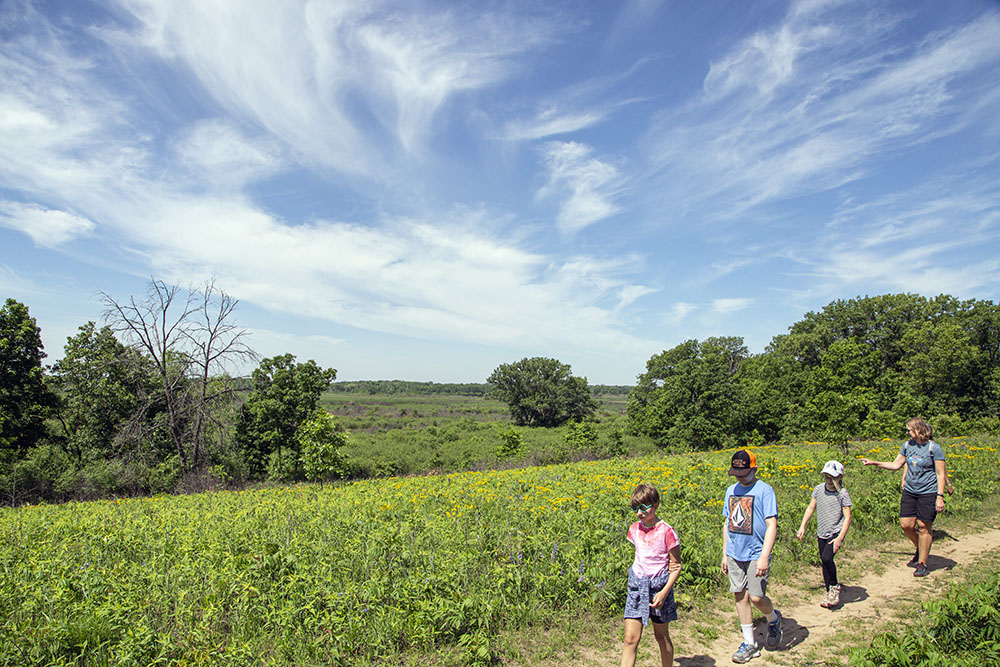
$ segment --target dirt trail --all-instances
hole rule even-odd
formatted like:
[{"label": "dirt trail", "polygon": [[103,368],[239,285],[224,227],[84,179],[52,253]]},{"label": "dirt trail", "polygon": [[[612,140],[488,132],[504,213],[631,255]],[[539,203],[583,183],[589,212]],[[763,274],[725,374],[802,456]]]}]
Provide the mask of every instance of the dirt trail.
[{"label": "dirt trail", "polygon": [[[809,647],[816,646],[845,627],[869,627],[893,617],[890,601],[904,596],[933,597],[951,583],[950,571],[972,562],[980,555],[1000,548],[1000,528],[994,526],[985,530],[956,537],[946,534],[940,538],[936,537],[928,563],[931,573],[927,578],[916,578],[905,564],[912,552],[904,548],[908,543],[901,537],[883,550],[872,552],[871,557],[892,563],[884,572],[865,575],[860,581],[842,585],[841,606],[833,611],[818,607],[822,594],[819,587],[806,598],[787,587],[774,586],[771,591],[777,606],[783,615],[784,638],[780,650],[772,652],[763,649],[760,657],[750,661],[750,665],[775,664],[790,665],[809,664],[803,654]],[[725,620],[726,631],[709,646],[684,646],[682,641],[675,641],[678,651],[674,661],[682,667],[704,667],[733,664],[731,658],[739,642],[739,635],[729,618]],[[758,616],[755,623],[755,637],[763,646],[767,623]],[[643,664],[659,665],[658,657],[646,654]]]}]

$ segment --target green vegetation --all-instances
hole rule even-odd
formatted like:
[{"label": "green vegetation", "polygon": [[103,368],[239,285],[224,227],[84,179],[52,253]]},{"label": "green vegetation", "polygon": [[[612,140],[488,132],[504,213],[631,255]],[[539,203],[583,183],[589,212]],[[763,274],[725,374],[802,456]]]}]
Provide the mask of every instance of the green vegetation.
[{"label": "green vegetation", "polygon": [[701,343],[692,340],[653,356],[630,398],[628,412],[632,430],[653,437],[658,443],[683,442],[696,449],[708,449],[743,442],[786,442],[813,437],[843,443],[854,438],[896,437],[905,419],[918,415],[928,419],[938,432],[952,435],[1000,432],[1000,308],[989,301],[961,301],[945,294],[930,300],[910,293],[836,301],[791,326],[788,334],[776,336],[763,354],[749,356],[740,337],[710,338]]},{"label": "green vegetation", "polygon": [[41,361],[45,356],[41,345],[40,330],[24,305],[12,299],[7,299],[0,311],[0,462],[7,463],[15,461],[41,438],[44,432],[44,417],[53,399],[45,387]]},{"label": "green vegetation", "polygon": [[322,369],[312,360],[296,364],[294,355],[286,354],[262,360],[252,374],[251,389],[239,413],[235,428],[236,441],[245,454],[251,478],[259,478],[266,469],[271,478],[286,481],[297,478],[301,471],[301,446],[298,430],[313,414],[318,404],[320,396],[336,376],[335,369]]},{"label": "green vegetation", "polygon": [[[692,340],[652,355],[635,387],[591,386],[557,359],[536,357],[498,366],[486,383],[440,384],[396,380],[337,383],[337,392],[326,392],[337,372],[285,354],[260,361],[245,343],[247,332],[232,324],[237,302],[210,283],[198,290],[186,290],[152,280],[144,297],[118,301],[104,294],[106,326],[87,323],[66,342],[64,359],[45,370],[38,327],[23,304],[8,299],[0,316],[0,502],[6,504],[137,495],[346,476],[352,478],[546,464],[665,451],[709,450],[744,443],[756,445],[820,438],[846,448],[850,439],[897,437],[906,418],[918,415],[930,421],[939,436],[1000,432],[1000,309],[993,302],[900,294],[835,301],[818,313],[808,313],[760,354],[750,354],[739,336]],[[336,417],[336,446],[305,465],[299,431],[319,406]],[[251,378],[233,378],[232,369],[258,364]]]},{"label": "green vegetation", "polygon": [[490,390],[490,385],[483,383],[448,383],[420,382],[396,380],[362,380],[358,381],[343,381],[333,383],[331,387],[334,392],[348,394],[387,395],[401,394],[418,396],[429,395],[466,396],[486,396]]},{"label": "green vegetation", "polygon": [[[623,603],[623,580],[632,552],[623,535],[634,516],[628,507],[629,494],[639,480],[657,484],[664,496],[662,516],[679,530],[685,567],[678,588],[678,604],[689,607],[708,596],[726,595],[717,564],[719,526],[730,451],[585,462],[543,467],[363,481],[341,486],[315,485],[0,510],[0,605],[0,664],[36,665],[227,664],[362,664],[397,660],[402,652],[459,651],[467,663],[488,663],[514,651],[499,640],[508,630],[557,622],[567,614],[617,615]],[[942,439],[955,485],[962,491],[948,507],[956,518],[996,509],[981,502],[1000,493],[1000,461],[996,439]],[[897,537],[898,476],[875,473],[848,459],[847,483],[856,502],[852,549],[871,547]],[[775,487],[786,517],[802,512],[823,463],[837,452],[825,444],[757,448],[761,477]],[[814,550],[793,538],[795,521],[780,522],[774,576],[784,580],[809,567]],[[898,448],[897,442],[861,444],[857,456]]]},{"label": "green vegetation", "polygon": [[925,601],[920,609],[924,614],[919,625],[908,628],[904,633],[888,632],[877,635],[869,646],[852,650],[850,664],[859,667],[933,667],[939,665],[954,667],[977,667],[1000,664],[1000,573],[992,573],[983,580],[952,586],[942,598]]},{"label": "green vegetation", "polygon": [[493,394],[508,406],[512,420],[521,426],[552,427],[561,425],[569,421],[580,421],[593,415],[597,408],[597,404],[585,379],[571,375],[571,367],[555,359],[535,357],[508,364],[502,364],[494,370],[488,380],[493,387]]}]

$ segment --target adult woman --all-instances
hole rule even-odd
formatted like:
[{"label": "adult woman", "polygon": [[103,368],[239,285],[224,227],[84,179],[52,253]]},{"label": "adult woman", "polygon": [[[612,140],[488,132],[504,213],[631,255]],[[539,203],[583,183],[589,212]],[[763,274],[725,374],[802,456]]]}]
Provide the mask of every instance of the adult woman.
[{"label": "adult woman", "polygon": [[932,525],[937,513],[943,511],[946,480],[946,470],[943,450],[932,438],[932,428],[922,419],[912,418],[906,424],[909,440],[902,445],[899,453],[892,462],[882,462],[861,458],[862,463],[889,470],[898,470],[905,465],[906,471],[900,509],[900,524],[903,531],[916,548],[916,553],[908,565],[914,567],[914,576],[920,577],[928,575],[927,560],[932,542]]}]

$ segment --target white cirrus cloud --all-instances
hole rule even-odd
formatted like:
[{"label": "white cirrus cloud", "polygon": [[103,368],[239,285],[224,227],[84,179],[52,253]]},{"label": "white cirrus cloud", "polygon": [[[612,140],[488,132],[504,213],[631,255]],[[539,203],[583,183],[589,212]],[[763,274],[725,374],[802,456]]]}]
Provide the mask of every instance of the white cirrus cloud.
[{"label": "white cirrus cloud", "polygon": [[348,173],[391,181],[399,156],[420,152],[433,127],[436,114],[457,94],[494,85],[520,70],[519,56],[548,43],[563,29],[554,21],[483,9],[450,8],[436,11],[390,2],[308,2],[263,0],[238,4],[165,0],[122,0],[122,5],[140,25],[139,31],[107,30],[103,34],[109,43],[124,48],[141,48],[163,59],[183,62],[201,84],[202,92],[235,114],[262,126],[303,159]]},{"label": "white cirrus cloud", "polygon": [[780,24],[750,35],[712,63],[701,95],[661,114],[645,139],[654,173],[649,190],[680,216],[697,209],[704,220],[737,220],[751,208],[809,194],[827,191],[875,174],[876,166],[906,151],[960,131],[973,123],[995,123],[995,115],[982,106],[983,98],[996,98],[989,73],[1000,63],[1000,13],[987,12],[965,24],[929,34],[920,41],[888,47],[880,42],[896,25],[864,11],[829,14],[823,6],[795,6]]},{"label": "white cirrus cloud", "polygon": [[540,198],[553,197],[562,199],[556,221],[563,232],[576,232],[598,221],[616,214],[622,209],[615,200],[624,188],[624,179],[617,167],[592,156],[591,148],[578,142],[553,142],[546,143],[543,149],[543,161],[548,173],[548,180],[538,192]]},{"label": "white cirrus cloud", "polygon": [[65,244],[78,237],[90,234],[95,228],[94,222],[84,217],[64,211],[45,208],[40,206],[0,200],[0,225],[26,233],[38,246],[55,247]]},{"label": "white cirrus cloud", "polygon": [[728,314],[745,309],[752,305],[756,299],[752,298],[718,298],[712,300],[711,307],[713,312],[719,314]]}]

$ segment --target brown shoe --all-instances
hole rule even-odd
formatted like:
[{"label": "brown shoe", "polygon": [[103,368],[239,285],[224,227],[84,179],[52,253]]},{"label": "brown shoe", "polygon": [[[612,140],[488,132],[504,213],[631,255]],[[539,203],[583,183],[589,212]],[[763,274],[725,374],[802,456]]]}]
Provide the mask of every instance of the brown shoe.
[{"label": "brown shoe", "polygon": [[824,608],[829,608],[831,596],[832,588],[828,588],[825,595],[823,600],[820,602],[820,606]]},{"label": "brown shoe", "polygon": [[831,586],[828,591],[827,603],[826,608],[832,608],[838,606],[840,603],[840,584]]}]

